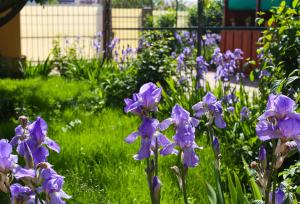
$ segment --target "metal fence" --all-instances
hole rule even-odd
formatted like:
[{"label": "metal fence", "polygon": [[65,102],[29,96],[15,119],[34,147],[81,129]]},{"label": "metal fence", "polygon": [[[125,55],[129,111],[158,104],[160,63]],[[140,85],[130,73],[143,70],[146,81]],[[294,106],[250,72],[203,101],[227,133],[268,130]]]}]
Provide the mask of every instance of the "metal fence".
[{"label": "metal fence", "polygon": [[22,54],[26,55],[27,59],[32,61],[45,60],[53,47],[54,40],[57,40],[62,48],[62,52],[69,47],[73,47],[77,49],[80,54],[84,57],[91,57],[95,55],[95,50],[93,47],[93,40],[97,32],[102,30],[102,6],[99,4],[88,5],[72,4],[61,5],[48,5],[44,6],[34,5],[27,5],[21,12],[21,48]]},{"label": "metal fence", "polygon": [[[212,27],[201,23],[202,13],[202,1],[198,1],[198,12],[197,16],[199,24],[195,27],[188,27],[188,11],[178,11],[176,15],[176,27],[148,27],[145,22],[146,16],[150,14],[153,18],[154,22],[169,11],[163,10],[155,10],[148,7],[142,8],[111,8],[111,0],[104,0],[99,3],[88,5],[84,4],[48,5],[44,6],[28,5],[21,11],[21,40],[22,54],[26,55],[28,60],[37,61],[46,59],[53,46],[53,41],[57,40],[62,48],[61,52],[65,52],[70,47],[75,48],[82,57],[87,58],[97,57],[97,53],[93,43],[97,33],[103,31],[102,41],[100,46],[103,52],[113,38],[119,38],[120,42],[115,48],[120,51],[128,46],[132,48],[137,48],[139,39],[143,30],[167,30],[174,31],[187,30],[197,32],[197,37],[198,53],[200,53],[202,44],[201,41],[202,37],[208,30],[218,32],[225,30],[238,29],[235,27]],[[238,27],[239,30],[258,29],[251,27]]]},{"label": "metal fence", "polygon": [[[59,43],[60,47],[62,48],[61,52],[66,52],[70,48],[75,48],[82,57],[87,58],[91,58],[98,55],[94,46],[94,41],[97,33],[106,29],[104,25],[107,19],[111,25],[111,31],[107,37],[109,42],[105,42],[106,46],[114,37],[121,39],[116,48],[119,51],[128,46],[137,49],[140,36],[140,32],[144,27],[145,9],[141,8],[108,8],[111,15],[110,19],[106,18],[105,8],[102,1],[98,1],[102,3],[87,4],[75,3],[52,5],[47,5],[43,6],[30,4],[26,5],[21,12],[21,53],[26,56],[28,60],[35,61],[42,61],[46,59],[51,51],[54,47],[54,41]],[[187,25],[187,11],[179,11],[177,19],[177,26],[182,27]],[[152,10],[154,22],[162,15],[168,12],[164,10]],[[102,43],[101,49],[105,49]]]},{"label": "metal fence", "polygon": [[[112,8],[112,25],[113,37],[120,39],[120,42],[118,48],[121,49],[129,45],[133,48],[137,48],[141,30],[146,29],[144,24],[145,16],[143,9],[124,9]],[[187,27],[188,23],[188,12],[184,11],[179,11],[177,19],[177,25],[179,29],[183,27]],[[152,10],[153,21],[156,22],[159,17],[169,12],[168,11],[162,10]],[[152,28],[155,30],[159,30],[159,28]],[[173,28],[176,30],[178,28]]]}]

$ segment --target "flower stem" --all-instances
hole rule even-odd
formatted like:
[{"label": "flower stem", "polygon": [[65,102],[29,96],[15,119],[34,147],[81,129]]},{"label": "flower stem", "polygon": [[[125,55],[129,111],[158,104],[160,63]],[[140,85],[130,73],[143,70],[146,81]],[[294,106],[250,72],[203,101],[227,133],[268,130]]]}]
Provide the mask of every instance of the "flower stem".
[{"label": "flower stem", "polygon": [[221,177],[221,166],[220,159],[221,159],[219,155],[218,155],[214,149],[213,145],[214,135],[214,130],[211,124],[207,126],[208,130],[208,133],[212,150],[213,150],[215,158],[214,164],[215,172],[215,177],[217,185],[218,191],[221,192],[220,195],[221,196],[219,202],[224,203],[225,200],[223,191],[221,185],[222,182]]},{"label": "flower stem", "polygon": [[269,197],[271,196],[269,196],[272,184],[272,180],[273,174],[274,166],[276,162],[276,157],[275,153],[276,145],[276,140],[273,140],[272,143],[272,159],[270,167],[270,173],[268,178],[267,187],[265,191],[265,203],[268,204],[269,204]]},{"label": "flower stem", "polygon": [[182,171],[181,169],[182,176],[181,174],[182,180],[182,186],[184,201],[185,204],[188,204],[187,193],[186,183],[187,184],[186,178],[188,170],[188,167],[187,167],[183,165],[182,166]]},{"label": "flower stem", "polygon": [[273,188],[272,192],[273,190],[272,195],[272,204],[275,204],[275,193],[277,184],[277,180],[278,172],[276,168],[275,167],[274,174],[273,184]]},{"label": "flower stem", "polygon": [[153,197],[153,188],[152,173],[152,169],[151,165],[150,158],[147,158],[147,168],[146,166],[147,179],[150,192],[151,203],[154,204],[155,204],[155,201]]},{"label": "flower stem", "polygon": [[38,204],[38,194],[36,194],[35,199],[35,204]]},{"label": "flower stem", "polygon": [[155,162],[154,166],[155,170],[155,176],[158,176],[158,140],[156,136],[155,141],[155,151],[154,152]]},{"label": "flower stem", "polygon": [[[9,201],[10,200],[12,199],[12,195],[10,189],[9,184],[8,184],[4,182],[4,184],[7,189],[9,197]],[[1,175],[0,174],[0,176],[1,176]]]}]

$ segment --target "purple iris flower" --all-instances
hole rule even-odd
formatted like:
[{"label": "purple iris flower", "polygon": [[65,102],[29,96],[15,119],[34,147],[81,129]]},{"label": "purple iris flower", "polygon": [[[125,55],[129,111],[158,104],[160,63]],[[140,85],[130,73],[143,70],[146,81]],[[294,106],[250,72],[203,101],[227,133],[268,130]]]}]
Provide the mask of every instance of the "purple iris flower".
[{"label": "purple iris flower", "polygon": [[156,119],[145,117],[144,117],[141,125],[139,126],[138,131],[129,134],[125,140],[128,143],[132,143],[136,140],[138,136],[141,136],[141,146],[139,151],[134,157],[135,160],[141,160],[145,158],[149,158],[153,151],[156,147],[156,137],[159,146],[163,146],[163,147],[171,143],[165,136],[157,131],[157,126],[158,128],[159,121]]},{"label": "purple iris flower", "polygon": [[212,146],[216,156],[220,155],[220,144],[218,138],[214,136],[213,139],[213,141]]},{"label": "purple iris flower", "polygon": [[50,202],[51,203],[60,204],[64,204],[67,203],[63,200],[65,199],[69,199],[72,197],[68,195],[62,190],[62,187],[64,183],[64,177],[59,175],[51,168],[46,168],[41,170],[41,178],[43,179],[42,188],[43,190],[49,198]]},{"label": "purple iris flower", "polygon": [[183,50],[183,54],[186,56],[190,56],[192,53],[191,49],[189,47],[185,47]]},{"label": "purple iris flower", "polygon": [[183,32],[183,36],[186,40],[190,39],[190,35],[191,37],[190,32],[186,31],[185,31]]},{"label": "purple iris flower", "polygon": [[223,57],[221,51],[219,47],[215,48],[213,53],[211,63],[214,64],[220,64],[223,59]]},{"label": "purple iris flower", "polygon": [[236,48],[234,51],[234,53],[233,53],[236,60],[242,60],[243,58],[243,56],[244,52],[240,49]]},{"label": "purple iris flower", "polygon": [[197,74],[197,78],[202,79],[203,79],[203,76],[205,72],[206,74],[208,70],[208,66],[209,66],[207,62],[205,60],[203,56],[198,56],[196,59],[196,64]]},{"label": "purple iris flower", "polygon": [[62,190],[62,189],[64,182],[64,177],[57,174],[55,170],[51,168],[52,166],[51,164],[47,163],[39,163],[40,167],[36,169],[33,169],[17,168],[14,174],[17,179],[23,179],[25,178],[30,179],[30,178],[35,180],[38,175],[38,179],[39,183],[41,180],[42,184],[40,191],[44,192],[47,196],[47,201],[48,199],[50,203],[61,204],[65,204],[65,201],[62,199],[69,199],[72,197],[68,195]]},{"label": "purple iris flower", "polygon": [[174,59],[176,59],[176,52],[174,50],[171,54],[171,57]]},{"label": "purple iris flower", "polygon": [[227,50],[224,55],[224,58],[228,60],[236,59],[235,58],[235,54],[229,50]]},{"label": "purple iris flower", "polygon": [[193,167],[197,166],[199,162],[199,158],[196,154],[194,148],[202,149],[195,143],[195,127],[198,126],[199,122],[197,119],[190,117],[190,113],[177,104],[172,108],[171,118],[166,119],[159,124],[159,129],[163,130],[167,129],[170,125],[174,124],[176,133],[173,137],[174,143],[171,143],[165,146],[160,152],[163,155],[167,155],[172,153],[176,153],[175,146],[178,146],[183,152],[182,156],[184,165],[188,167]]},{"label": "purple iris flower", "polygon": [[157,176],[154,176],[153,179],[153,187],[152,192],[153,190],[153,196],[156,201],[159,201],[161,188],[161,182]]},{"label": "purple iris flower", "polygon": [[220,42],[221,36],[215,33],[207,33],[205,36],[205,45],[209,45],[208,46],[212,45],[216,45]]},{"label": "purple iris flower", "polygon": [[177,32],[175,32],[175,38],[178,42],[178,43],[182,44],[182,39],[179,33]]},{"label": "purple iris flower", "polygon": [[223,121],[222,110],[222,106],[221,101],[217,101],[217,98],[210,92],[209,92],[203,97],[203,101],[199,102],[192,107],[195,112],[195,117],[199,118],[206,114],[209,114],[210,119],[209,124],[211,124],[214,120],[215,125],[219,128],[225,128],[226,126],[226,124],[224,120]]},{"label": "purple iris flower", "polygon": [[38,117],[34,122],[30,124],[26,127],[18,126],[15,131],[16,131],[16,136],[12,139],[11,144],[15,145],[19,145],[17,147],[17,151],[21,156],[25,157],[31,154],[34,160],[34,165],[36,165],[41,162],[45,162],[47,157],[49,156],[49,152],[48,149],[43,145],[45,145],[50,149],[58,153],[60,152],[60,148],[58,144],[47,136],[47,131],[48,127],[46,122],[40,117]]},{"label": "purple iris flower", "polygon": [[[225,54],[222,54],[219,48],[217,48],[214,50],[214,54],[213,54],[211,63],[216,65],[216,74],[215,78],[218,80],[227,81],[229,81],[229,77],[233,75],[236,71],[238,67],[238,66],[237,62],[244,58],[242,57],[243,53],[242,50],[238,49],[235,49],[234,53],[229,50],[226,51]],[[236,76],[237,78],[237,80],[244,77],[245,76],[241,73],[240,73]]]},{"label": "purple iris flower", "polygon": [[124,100],[126,105],[124,109],[124,110],[126,113],[130,112],[135,115],[137,115],[141,117],[142,116],[142,112],[143,112],[142,106],[137,104],[139,102],[139,98],[137,93],[134,93],[132,99],[127,98],[125,99]]},{"label": "purple iris flower", "polygon": [[131,55],[129,54],[133,53],[133,49],[128,45],[126,49],[126,50],[127,55]]},{"label": "purple iris flower", "polygon": [[227,108],[227,111],[230,113],[234,113],[235,108],[232,106],[231,106]]},{"label": "purple iris flower", "polygon": [[223,97],[222,102],[226,103],[227,104],[232,105],[236,103],[237,101],[238,103],[238,99],[237,96],[233,93],[229,93],[231,94],[226,95]]},{"label": "purple iris flower", "polygon": [[0,192],[2,191],[6,193],[9,191],[8,187],[6,186],[9,186],[9,176],[8,174],[14,170],[16,168],[17,164],[18,158],[16,155],[12,155],[12,148],[11,144],[9,144],[7,140],[3,139],[1,139],[0,142]]},{"label": "purple iris flower", "polygon": [[250,114],[250,110],[245,106],[241,109],[240,116],[240,120],[243,121],[249,118]]},{"label": "purple iris flower", "polygon": [[93,44],[93,46],[97,53],[100,53],[101,49],[101,41],[100,43],[98,39],[94,39]]},{"label": "purple iris flower", "polygon": [[185,55],[182,53],[178,56],[177,61],[177,71],[181,71],[183,67],[184,69],[185,66],[185,61],[184,63]]},{"label": "purple iris flower", "polygon": [[112,51],[119,42],[120,41],[119,38],[114,38],[110,43],[108,47],[110,51],[111,50]]},{"label": "purple iris flower", "polygon": [[12,204],[17,203],[27,204],[31,204],[35,203],[35,195],[34,191],[32,191],[29,187],[20,185],[21,184],[15,183],[10,186],[11,198],[12,196],[11,201]]},{"label": "purple iris flower", "polygon": [[[18,161],[18,157],[16,155],[12,155],[12,145],[8,143],[8,141],[4,139],[1,139],[0,142],[0,173],[6,174],[13,170],[15,168]],[[1,174],[0,176],[1,178]]]},{"label": "purple iris flower", "polygon": [[269,71],[265,70],[261,70],[259,77],[260,79],[264,77],[270,77],[271,75]]},{"label": "purple iris flower", "polygon": [[236,73],[236,81],[240,81],[240,80],[245,78],[245,74],[241,72],[237,72],[239,73]]},{"label": "purple iris flower", "polygon": [[[277,190],[276,188],[275,195],[275,204],[283,204],[285,199],[286,199],[285,192],[284,194],[283,187],[285,186],[281,185],[280,186]],[[270,196],[270,201],[272,201],[272,198],[273,194],[271,191]]]},{"label": "purple iris flower", "polygon": [[116,49],[114,53],[115,55],[115,61],[118,62],[119,60],[119,54],[117,50]]},{"label": "purple iris flower", "polygon": [[299,139],[300,131],[300,114],[296,113],[295,110],[296,104],[293,100],[288,97],[284,95],[277,95],[271,94],[269,97],[266,110],[258,119],[259,121],[256,126],[256,130],[257,134],[262,141],[279,138],[294,140],[297,144],[299,152],[300,150],[300,137]]},{"label": "purple iris flower", "polygon": [[103,35],[104,34],[100,31],[99,30],[96,34],[96,37],[101,38]]},{"label": "purple iris flower", "polygon": [[157,87],[154,83],[150,82],[145,84],[140,88],[139,93],[134,93],[132,99],[127,98],[124,100],[126,105],[124,109],[126,113],[130,112],[141,117],[147,113],[144,112],[149,111],[157,111],[157,106],[161,98],[161,93],[162,89]]},{"label": "purple iris flower", "polygon": [[262,145],[259,150],[259,160],[262,162],[266,160],[266,153],[267,155],[265,147]]},{"label": "purple iris flower", "polygon": [[222,80],[227,81],[229,80],[229,77],[228,68],[225,66],[226,64],[224,55],[221,53],[220,48],[216,48],[212,56],[211,64],[214,64],[216,67],[216,74],[215,78],[218,80]]},{"label": "purple iris flower", "polygon": [[50,149],[58,153],[60,152],[60,148],[58,144],[47,136],[48,125],[47,124],[41,117],[38,117],[35,121],[28,126],[28,129],[31,137],[28,142],[28,144],[31,150],[35,163],[36,164],[46,161],[46,157],[50,154],[49,153],[46,147],[45,147],[41,145],[45,145]]}]

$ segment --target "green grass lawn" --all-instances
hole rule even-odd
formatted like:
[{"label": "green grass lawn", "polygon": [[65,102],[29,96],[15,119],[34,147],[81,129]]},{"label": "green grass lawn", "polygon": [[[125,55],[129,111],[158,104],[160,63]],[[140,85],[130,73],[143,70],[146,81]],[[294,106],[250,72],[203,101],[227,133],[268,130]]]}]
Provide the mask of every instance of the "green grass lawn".
[{"label": "green grass lawn", "polygon": [[[129,145],[124,142],[124,138],[138,127],[139,121],[136,117],[124,114],[121,107],[117,108],[111,108],[107,107],[98,112],[91,112],[82,106],[85,101],[75,102],[85,97],[87,103],[92,93],[90,85],[84,82],[68,82],[58,77],[46,80],[36,79],[19,81],[13,80],[0,80],[0,93],[6,97],[15,97],[16,104],[24,100],[28,106],[31,100],[35,111],[26,110],[31,114],[31,118],[39,115],[47,120],[49,127],[48,135],[59,143],[61,147],[61,154],[52,152],[49,161],[59,173],[65,176],[65,183],[64,190],[74,197],[67,203],[86,203],[90,204],[97,203],[149,203],[149,197],[146,176],[144,171],[145,167],[145,161],[134,161],[133,156],[139,149],[139,140]],[[208,203],[206,187],[206,181],[213,183],[212,161],[213,157],[209,147],[198,151],[201,161],[199,166],[190,170],[188,176],[188,191],[190,203]],[[163,203],[183,203],[182,196],[177,184],[176,178],[170,170],[176,161],[175,156],[159,157],[160,164],[159,177],[163,184],[161,195]],[[10,138],[13,134],[13,130],[16,123],[15,116],[9,111],[11,117],[2,118],[0,124],[0,138]],[[8,98],[1,98],[2,104],[11,105]],[[198,138],[198,145],[205,145],[205,138]],[[53,104],[58,104],[64,104],[57,109],[53,109]],[[0,195],[0,203],[5,203],[2,195]],[[25,90],[18,92],[18,96],[13,93],[19,90]]]}]

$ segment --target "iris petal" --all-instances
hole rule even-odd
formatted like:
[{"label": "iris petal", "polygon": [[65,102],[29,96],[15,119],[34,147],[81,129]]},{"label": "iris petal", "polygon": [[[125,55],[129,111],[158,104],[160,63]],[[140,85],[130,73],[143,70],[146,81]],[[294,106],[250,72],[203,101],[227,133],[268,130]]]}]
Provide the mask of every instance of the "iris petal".
[{"label": "iris petal", "polygon": [[158,127],[161,131],[162,129],[162,131],[168,129],[166,128],[170,128],[168,127],[173,124],[173,122],[172,118],[169,118],[164,120],[158,125]]},{"label": "iris petal", "polygon": [[300,119],[291,118],[287,118],[284,120],[279,120],[278,123],[279,128],[284,136],[285,137],[290,138],[294,138],[300,135]]},{"label": "iris petal", "polygon": [[171,143],[167,145],[160,151],[160,154],[166,156],[164,155],[168,155],[174,153],[174,147],[177,145],[175,143]]},{"label": "iris petal", "polygon": [[215,121],[214,121],[216,126],[219,128],[225,128],[226,126],[226,124],[221,114],[217,114],[215,117]]},{"label": "iris petal", "polygon": [[137,138],[139,134],[139,132],[134,132],[130,134],[126,137],[125,141],[128,143],[133,143]]},{"label": "iris petal", "polygon": [[197,166],[199,162],[199,158],[198,157],[195,153],[194,149],[192,148],[187,148],[186,150],[185,148],[183,155],[184,153],[183,157],[184,165],[188,166],[189,167],[193,167]]},{"label": "iris petal", "polygon": [[48,147],[49,148],[58,153],[60,152],[60,146],[53,140],[47,137],[46,138],[45,143]]},{"label": "iris petal", "polygon": [[151,139],[150,141],[147,137],[147,139],[142,139],[141,142],[141,146],[139,151],[134,157],[135,160],[141,160],[145,158],[149,158],[151,154],[151,149],[150,151],[151,143]]}]

